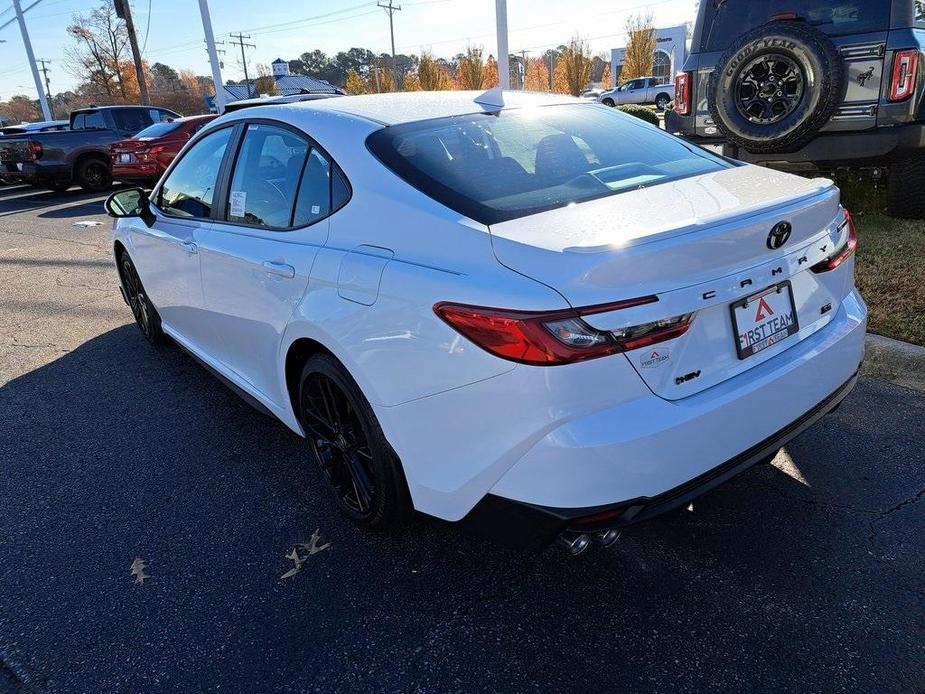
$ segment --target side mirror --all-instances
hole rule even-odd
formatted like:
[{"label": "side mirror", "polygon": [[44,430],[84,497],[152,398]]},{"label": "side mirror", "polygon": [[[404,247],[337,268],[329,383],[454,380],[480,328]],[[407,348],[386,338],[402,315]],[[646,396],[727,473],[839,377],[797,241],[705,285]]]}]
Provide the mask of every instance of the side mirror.
[{"label": "side mirror", "polygon": [[116,192],[110,195],[103,205],[109,216],[116,218],[141,218],[149,227],[154,221],[154,216],[151,211],[149,199],[145,191],[140,188],[131,188]]}]

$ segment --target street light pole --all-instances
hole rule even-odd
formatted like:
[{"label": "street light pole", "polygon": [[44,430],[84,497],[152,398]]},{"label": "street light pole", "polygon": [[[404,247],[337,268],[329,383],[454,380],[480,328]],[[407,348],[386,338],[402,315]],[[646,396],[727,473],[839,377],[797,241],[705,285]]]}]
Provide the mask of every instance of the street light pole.
[{"label": "street light pole", "polygon": [[500,87],[504,90],[510,90],[509,55],[506,0],[496,0],[497,47],[498,53],[497,59],[499,75]]},{"label": "street light pole", "polygon": [[39,73],[28,32],[21,7],[20,0],[12,0],[16,14],[27,55],[43,114],[44,119],[47,121],[53,120],[51,114]]},{"label": "street light pole", "polygon": [[222,114],[225,109],[226,100],[218,56],[210,16],[207,0],[199,0],[200,9],[205,38],[209,55],[215,91],[215,103],[218,114]]}]

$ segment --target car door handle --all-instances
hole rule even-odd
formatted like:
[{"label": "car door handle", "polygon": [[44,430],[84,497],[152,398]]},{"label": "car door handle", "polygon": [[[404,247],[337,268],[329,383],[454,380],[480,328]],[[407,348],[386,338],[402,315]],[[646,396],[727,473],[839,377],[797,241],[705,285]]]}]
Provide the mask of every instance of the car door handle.
[{"label": "car door handle", "polygon": [[186,241],[179,244],[184,250],[190,254],[198,254],[198,247],[196,243],[188,241]]},{"label": "car door handle", "polygon": [[288,278],[295,278],[295,268],[288,264],[269,261],[264,261],[262,264],[263,269],[270,274],[279,275]]}]

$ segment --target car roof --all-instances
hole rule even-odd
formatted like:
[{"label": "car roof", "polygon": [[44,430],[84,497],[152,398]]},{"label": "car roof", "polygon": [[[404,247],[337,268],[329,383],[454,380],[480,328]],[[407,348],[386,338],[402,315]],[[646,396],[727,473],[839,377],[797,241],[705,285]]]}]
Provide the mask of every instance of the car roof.
[{"label": "car roof", "polygon": [[520,108],[570,103],[585,104],[585,100],[575,97],[531,92],[490,90],[489,92],[472,91],[404,92],[350,96],[296,104],[290,106],[299,110],[326,111],[350,115],[384,125],[390,125],[483,112],[490,113],[500,111],[497,101],[499,95],[503,100],[503,109]]}]

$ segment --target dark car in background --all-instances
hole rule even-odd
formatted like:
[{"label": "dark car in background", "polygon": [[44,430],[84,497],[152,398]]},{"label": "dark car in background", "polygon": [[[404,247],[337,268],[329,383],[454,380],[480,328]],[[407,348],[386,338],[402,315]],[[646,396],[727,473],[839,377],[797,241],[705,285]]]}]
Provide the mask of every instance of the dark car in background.
[{"label": "dark car in background", "polygon": [[675,109],[668,116],[667,129],[733,158],[795,172],[827,172],[842,168],[870,169],[874,175],[888,175],[888,202],[893,216],[925,218],[925,80],[925,15],[923,3],[913,0],[706,0],[700,3],[690,55],[676,79]]},{"label": "dark car in background", "polygon": [[160,177],[190,138],[206,124],[218,116],[213,114],[173,119],[151,125],[133,137],[118,141],[111,146],[110,152],[112,175],[115,180],[145,183],[153,183]]},{"label": "dark car in background", "polygon": [[27,183],[46,187],[58,191],[66,190],[76,182],[87,191],[102,191],[111,187],[110,146],[118,141],[136,134],[154,123],[181,117],[176,113],[164,108],[149,106],[105,106],[76,110],[70,114],[69,130],[58,132],[43,132],[0,138],[0,177],[10,183]]}]

